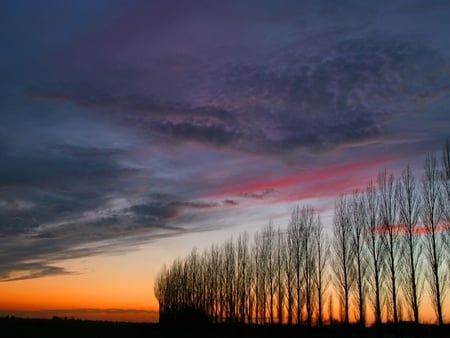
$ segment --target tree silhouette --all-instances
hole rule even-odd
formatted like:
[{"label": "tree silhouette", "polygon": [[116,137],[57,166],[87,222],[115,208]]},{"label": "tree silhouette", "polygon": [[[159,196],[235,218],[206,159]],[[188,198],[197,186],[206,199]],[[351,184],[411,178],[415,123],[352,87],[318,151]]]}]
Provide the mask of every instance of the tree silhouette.
[{"label": "tree silhouette", "polygon": [[424,172],[419,183],[408,166],[397,180],[385,170],[378,177],[376,185],[370,180],[365,190],[342,196],[336,199],[331,238],[321,223],[320,215],[310,206],[295,206],[286,227],[275,228],[271,221],[251,238],[247,233],[240,234],[236,240],[229,239],[220,245],[214,244],[200,254],[195,247],[185,258],[178,258],[169,266],[163,266],[154,281],[154,293],[159,303],[160,323],[212,323],[266,324],[320,326],[324,325],[324,307],[327,299],[329,323],[333,325],[333,303],[337,295],[341,310],[343,324],[348,326],[353,303],[355,319],[362,327],[366,325],[366,303],[371,304],[376,326],[382,325],[384,304],[388,305],[388,320],[398,323],[403,317],[403,304],[416,324],[420,323],[420,309],[422,290],[430,294],[438,324],[444,325],[444,302],[448,284],[449,269],[448,258],[448,228],[450,148],[447,140],[440,169],[436,157],[430,156],[425,160]]},{"label": "tree silhouette", "polygon": [[390,310],[395,324],[398,324],[399,320],[398,315],[398,283],[397,268],[400,255],[398,234],[399,228],[397,222],[397,200],[393,174],[392,176],[385,170],[378,175],[379,196],[380,202],[379,206],[380,214],[380,231],[387,254],[385,255],[387,270],[389,278],[388,288],[390,292],[390,298],[388,302]]},{"label": "tree silhouette", "polygon": [[277,319],[279,324],[283,324],[283,317],[285,298],[285,284],[284,273],[285,269],[284,265],[286,260],[284,259],[285,253],[285,245],[284,234],[282,230],[278,227],[276,234],[276,239],[275,248],[276,254],[275,259],[276,279],[275,284],[277,296],[277,301],[276,299],[277,307]]},{"label": "tree silhouette", "polygon": [[[287,303],[287,322],[289,326],[293,324],[295,294],[296,294],[294,289],[295,285],[295,246],[295,242],[293,236],[291,236],[291,227],[288,228],[287,236],[283,236],[284,256],[284,266],[285,282],[285,286],[287,297],[286,301]],[[292,221],[292,214],[291,219]]]},{"label": "tree silhouette", "polygon": [[370,290],[369,294],[372,295],[371,300],[373,306],[376,326],[380,326],[382,322],[382,307],[383,285],[384,259],[383,243],[378,230],[378,221],[379,217],[378,213],[379,209],[379,200],[375,185],[373,183],[371,179],[366,188],[366,192],[363,200],[364,208],[367,248],[369,259],[369,273],[368,278]]},{"label": "tree silhouette", "polygon": [[314,282],[316,290],[317,304],[317,324],[319,327],[323,325],[323,318],[325,295],[331,280],[328,271],[328,267],[330,252],[330,245],[328,237],[324,232],[322,224],[319,216],[317,216],[317,221],[315,229],[313,230],[314,250],[313,256],[316,263],[315,265]]},{"label": "tree silhouette", "polygon": [[358,320],[361,326],[364,327],[366,322],[366,312],[367,270],[367,261],[365,244],[366,224],[365,219],[364,201],[362,196],[359,191],[355,191],[349,205],[349,209],[352,229],[352,247],[354,251],[354,260],[356,280],[355,295],[355,302],[358,310],[357,313]]},{"label": "tree silhouette", "polygon": [[352,238],[351,217],[349,213],[349,208],[347,199],[343,196],[340,196],[335,203],[335,212],[333,224],[334,240],[334,259],[333,266],[336,277],[336,283],[335,288],[339,296],[341,303],[341,308],[343,312],[343,321],[347,326],[349,323],[350,299],[351,291],[353,287],[355,278],[355,272],[353,263],[354,255],[354,251],[352,245]]},{"label": "tree silhouette", "polygon": [[249,263],[249,253],[248,242],[249,238],[248,233],[244,233],[239,235],[237,243],[237,261],[238,259],[237,275],[238,313],[239,321],[243,324],[249,316],[248,301],[249,295],[248,297],[249,288],[251,280],[250,278]]},{"label": "tree silhouette", "polygon": [[291,216],[288,226],[288,235],[291,239],[291,245],[290,247],[291,251],[290,255],[293,257],[294,269],[295,280],[296,314],[296,318],[297,324],[302,324],[302,310],[303,302],[302,298],[303,278],[303,263],[304,257],[303,242],[302,238],[304,233],[303,225],[301,221],[301,214],[300,207],[298,206],[293,209]]},{"label": "tree silhouette", "polygon": [[404,231],[402,240],[404,259],[403,278],[404,293],[406,303],[412,315],[413,320],[417,325],[419,322],[419,307],[421,298],[422,282],[422,244],[419,226],[420,201],[416,181],[412,173],[410,166],[408,165],[397,184],[397,196],[399,211],[399,219]]},{"label": "tree silhouette", "polygon": [[440,228],[443,215],[443,191],[439,174],[436,157],[432,156],[428,156],[425,162],[424,174],[422,180],[422,219],[425,229],[425,256],[429,264],[430,271],[427,275],[432,300],[438,319],[439,325],[443,326],[443,315],[442,311],[443,301],[447,287],[447,271],[444,270],[445,256],[445,250],[443,237],[444,233]]}]

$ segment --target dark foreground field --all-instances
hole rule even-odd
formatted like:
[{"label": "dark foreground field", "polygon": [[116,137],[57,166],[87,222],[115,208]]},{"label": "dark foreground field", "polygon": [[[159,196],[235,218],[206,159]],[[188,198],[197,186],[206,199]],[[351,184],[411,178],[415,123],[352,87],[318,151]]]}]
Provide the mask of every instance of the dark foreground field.
[{"label": "dark foreground field", "polygon": [[356,327],[345,328],[338,326],[319,328],[266,326],[204,325],[200,326],[190,325],[164,325],[145,323],[125,323],[63,319],[36,319],[0,318],[0,337],[7,337],[78,337],[124,337],[128,338],[141,337],[205,337],[224,338],[253,337],[258,338],[281,337],[285,338],[296,337],[367,337],[382,338],[393,337],[409,337],[413,338],[432,337],[450,337],[450,325],[440,328],[430,325],[422,325],[418,327],[414,327],[408,324],[403,324],[396,330],[389,326],[385,326],[380,329],[368,328],[362,330]]}]

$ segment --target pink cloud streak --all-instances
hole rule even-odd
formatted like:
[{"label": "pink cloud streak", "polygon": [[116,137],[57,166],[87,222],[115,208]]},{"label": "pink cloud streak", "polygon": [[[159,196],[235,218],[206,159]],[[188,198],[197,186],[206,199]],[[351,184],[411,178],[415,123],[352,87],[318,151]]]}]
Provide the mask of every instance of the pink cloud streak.
[{"label": "pink cloud streak", "polygon": [[286,202],[310,198],[323,197],[330,197],[349,190],[363,187],[367,184],[368,176],[380,169],[394,158],[386,156],[364,161],[331,167],[303,173],[290,175],[276,179],[265,180],[258,176],[254,181],[239,182],[230,186],[230,187],[218,190],[214,195],[215,197],[236,196],[252,196],[265,191],[276,191],[280,194],[271,194],[270,197],[277,196],[275,203]]}]

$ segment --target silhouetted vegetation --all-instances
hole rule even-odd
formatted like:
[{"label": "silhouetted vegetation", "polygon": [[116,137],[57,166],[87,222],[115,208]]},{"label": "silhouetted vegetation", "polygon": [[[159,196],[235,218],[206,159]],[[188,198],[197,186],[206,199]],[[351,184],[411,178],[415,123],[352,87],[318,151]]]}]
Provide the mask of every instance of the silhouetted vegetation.
[{"label": "silhouetted vegetation", "polygon": [[[221,245],[214,245],[200,254],[195,248],[185,259],[178,258],[170,267],[163,267],[155,282],[155,295],[159,302],[161,323],[176,322],[189,311],[192,321],[224,324],[273,325],[310,327],[342,323],[349,327],[353,321],[363,328],[367,325],[367,312],[370,311],[376,327],[381,328],[383,323],[392,323],[397,330],[407,321],[418,325],[420,321],[421,299],[425,292],[429,295],[436,313],[436,322],[443,327],[444,298],[448,287],[449,266],[450,164],[450,146],[447,140],[440,165],[436,157],[430,156],[426,159],[422,175],[415,176],[409,166],[396,178],[385,170],[380,173],[375,184],[370,180],[365,190],[341,196],[336,200],[331,237],[324,231],[319,214],[311,206],[295,207],[286,226],[275,228],[272,221],[252,238],[245,232],[236,240],[232,238]],[[333,299],[337,299],[338,309],[332,306]]]}]

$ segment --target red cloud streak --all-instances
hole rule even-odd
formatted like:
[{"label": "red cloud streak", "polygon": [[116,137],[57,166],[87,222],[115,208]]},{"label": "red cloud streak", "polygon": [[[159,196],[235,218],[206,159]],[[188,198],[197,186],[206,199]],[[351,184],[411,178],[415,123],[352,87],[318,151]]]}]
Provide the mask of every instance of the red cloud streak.
[{"label": "red cloud streak", "polygon": [[244,182],[235,184],[228,188],[219,191],[214,195],[219,197],[228,196],[238,196],[247,195],[258,192],[272,190],[280,190],[288,188],[297,188],[301,185],[301,191],[292,192],[286,196],[280,196],[281,200],[286,201],[311,197],[326,196],[334,195],[353,187],[360,187],[367,182],[367,178],[360,175],[375,168],[380,168],[393,158],[387,157],[381,157],[371,160],[311,171],[306,173],[296,174],[272,180],[262,180],[258,177],[254,182]]},{"label": "red cloud streak", "polygon": [[[400,235],[405,235],[408,233],[407,226],[403,224],[395,224],[397,225],[386,226],[382,225],[378,226],[376,231],[380,234],[382,234],[389,231],[389,229]],[[426,234],[431,233],[431,229],[430,229],[423,226],[413,229],[413,234],[418,235],[422,235]],[[435,227],[435,231],[436,233],[446,231],[450,229],[450,221],[446,220],[444,224]]]}]

